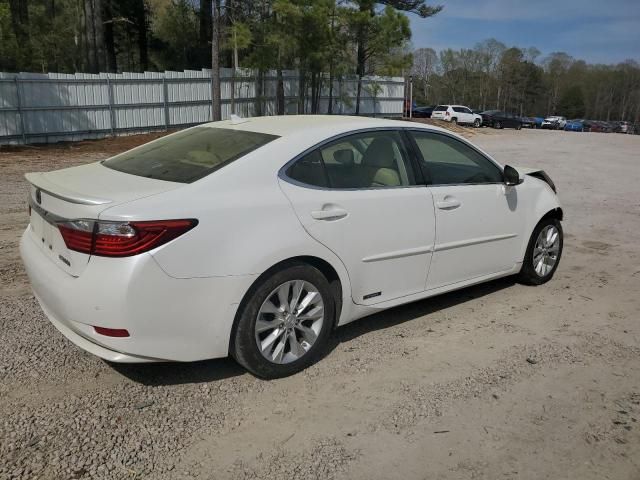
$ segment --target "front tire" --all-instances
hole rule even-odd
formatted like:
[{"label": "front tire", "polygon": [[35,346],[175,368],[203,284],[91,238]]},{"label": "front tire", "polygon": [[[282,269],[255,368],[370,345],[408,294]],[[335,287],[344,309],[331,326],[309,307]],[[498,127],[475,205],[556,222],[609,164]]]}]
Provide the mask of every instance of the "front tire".
[{"label": "front tire", "polygon": [[481,125],[481,121],[479,119],[475,119],[473,125],[475,128],[479,128]]},{"label": "front tire", "polygon": [[256,376],[267,379],[281,378],[299,372],[315,362],[326,346],[335,319],[335,302],[329,282],[319,270],[307,264],[297,263],[272,274],[251,290],[241,305],[233,338],[231,352],[235,360]]},{"label": "front tire", "polygon": [[498,129],[502,129],[502,125],[500,121],[495,121],[494,124],[494,128]]},{"label": "front tire", "polygon": [[561,224],[559,220],[554,218],[547,218],[540,221],[534,230],[529,241],[527,249],[519,276],[519,281],[525,284],[532,285],[540,285],[549,281],[553,276],[559,264],[563,248],[563,232]]},{"label": "front tire", "polygon": [[521,130],[522,126],[522,124],[520,123],[518,123],[515,128],[517,130]]}]

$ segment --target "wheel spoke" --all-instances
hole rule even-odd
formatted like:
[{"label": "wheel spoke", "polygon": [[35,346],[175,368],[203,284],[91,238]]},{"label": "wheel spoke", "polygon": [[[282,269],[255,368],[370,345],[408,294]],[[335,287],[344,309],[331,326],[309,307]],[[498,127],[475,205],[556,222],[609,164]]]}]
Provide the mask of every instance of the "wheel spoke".
[{"label": "wheel spoke", "polygon": [[290,283],[288,282],[283,284],[278,288],[277,293],[278,299],[280,304],[280,308],[284,311],[286,311],[288,307],[288,299],[290,287]]},{"label": "wheel spoke", "polygon": [[304,287],[304,281],[294,281],[293,285],[291,301],[289,307],[289,312],[296,312],[296,309],[300,300],[301,295]]},{"label": "wheel spoke", "polygon": [[276,340],[281,337],[284,331],[283,329],[275,329],[267,336],[261,341],[260,346],[262,352],[266,354],[270,351],[270,349]]},{"label": "wheel spoke", "polygon": [[309,291],[302,301],[300,302],[299,307],[296,313],[300,314],[301,313],[311,304],[315,304],[320,297],[320,296],[317,292],[313,291]]},{"label": "wheel spoke", "polygon": [[302,334],[307,343],[312,344],[314,343],[317,337],[317,335],[313,329],[302,324],[298,324],[295,328],[299,330]]},{"label": "wheel spoke", "polygon": [[279,307],[276,307],[274,303],[269,298],[263,305],[260,310],[261,313],[264,313],[277,315],[282,313],[284,309]]},{"label": "wheel spoke", "polygon": [[272,354],[272,358],[275,362],[280,363],[281,363],[284,355],[284,351],[286,346],[287,340],[287,336],[283,334],[279,342],[274,349]]},{"label": "wheel spoke", "polygon": [[306,352],[302,346],[297,340],[295,332],[289,332],[288,342],[289,340],[290,350],[291,354],[298,358],[302,356]]},{"label": "wheel spoke", "polygon": [[280,327],[282,324],[282,320],[278,319],[272,320],[266,320],[259,318],[257,319],[255,328],[256,332],[260,333]]},{"label": "wheel spoke", "polygon": [[324,313],[324,309],[323,305],[317,305],[308,311],[308,312],[298,316],[298,320],[300,321],[315,320],[323,317]]}]

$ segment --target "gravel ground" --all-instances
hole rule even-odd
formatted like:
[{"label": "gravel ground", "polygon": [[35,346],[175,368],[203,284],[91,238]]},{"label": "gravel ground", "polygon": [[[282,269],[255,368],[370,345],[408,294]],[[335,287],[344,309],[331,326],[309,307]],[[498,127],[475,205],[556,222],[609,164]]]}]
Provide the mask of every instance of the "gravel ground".
[{"label": "gravel ground", "polygon": [[74,347],[48,323],[31,294],[17,253],[17,242],[26,220],[24,172],[53,169],[98,160],[151,138],[139,136],[53,147],[0,150],[0,478],[205,479],[493,479],[640,479],[640,244],[640,137],[543,131],[482,131],[469,131],[474,141],[504,163],[545,168],[557,184],[565,212],[565,252],[554,281],[540,287],[526,287],[504,279],[384,312],[337,330],[326,358],[306,371],[288,379],[266,382],[248,375],[231,360],[159,365],[110,365]]}]

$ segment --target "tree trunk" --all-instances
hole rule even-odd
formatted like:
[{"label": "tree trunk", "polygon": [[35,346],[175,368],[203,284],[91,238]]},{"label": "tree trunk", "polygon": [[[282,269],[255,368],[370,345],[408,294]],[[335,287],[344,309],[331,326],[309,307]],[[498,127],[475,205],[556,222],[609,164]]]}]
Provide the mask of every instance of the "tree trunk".
[{"label": "tree trunk", "polygon": [[107,66],[107,71],[113,73],[117,72],[117,58],[115,48],[113,13],[113,6],[112,4],[113,0],[105,0],[105,42]]},{"label": "tree trunk", "polygon": [[264,83],[263,81],[264,77],[264,71],[260,68],[257,73],[256,82],[255,110],[255,116],[263,116],[263,109],[262,98],[264,93],[263,89]]},{"label": "tree trunk", "polygon": [[87,64],[88,70],[93,73],[98,73],[104,69],[105,64],[104,45],[105,41],[104,36],[102,10],[102,0],[84,0],[86,52]]},{"label": "tree trunk", "polygon": [[27,0],[10,0],[9,3],[12,27],[15,35],[21,47],[25,45],[25,42],[28,42],[28,27],[29,23],[28,6]]},{"label": "tree trunk", "polygon": [[277,81],[276,102],[277,100],[277,115],[285,115],[285,98],[284,91],[283,74],[282,69],[279,62],[278,68],[276,69]]},{"label": "tree trunk", "polygon": [[219,56],[219,38],[220,16],[220,0],[214,0],[212,19],[212,27],[211,68],[211,77],[212,121],[220,121],[221,119],[220,73]]},{"label": "tree trunk", "polygon": [[305,112],[306,83],[306,72],[304,68],[299,69],[299,81],[298,110],[298,114],[304,114]]},{"label": "tree trunk", "polygon": [[136,5],[136,25],[138,32],[138,44],[140,68],[143,72],[148,69],[148,44],[147,29],[148,31],[147,13],[144,0],[137,0]]},{"label": "tree trunk", "polygon": [[210,66],[208,51],[208,44],[211,40],[212,36],[212,0],[200,0],[200,7],[199,18],[200,22],[199,27],[200,52],[205,52],[204,55],[200,53],[206,59],[204,67]]},{"label": "tree trunk", "polygon": [[334,81],[333,76],[333,64],[331,61],[329,71],[329,79],[328,77],[329,87],[328,106],[327,113],[330,115],[334,114],[333,113],[333,85]]},{"label": "tree trunk", "polygon": [[232,114],[236,114],[235,101],[235,92],[236,74],[238,66],[238,52],[236,34],[235,29],[233,32],[233,63],[231,76],[230,83],[230,108]]},{"label": "tree trunk", "polygon": [[311,74],[311,111],[312,115],[317,113],[316,108],[317,82],[317,73],[313,72]]}]

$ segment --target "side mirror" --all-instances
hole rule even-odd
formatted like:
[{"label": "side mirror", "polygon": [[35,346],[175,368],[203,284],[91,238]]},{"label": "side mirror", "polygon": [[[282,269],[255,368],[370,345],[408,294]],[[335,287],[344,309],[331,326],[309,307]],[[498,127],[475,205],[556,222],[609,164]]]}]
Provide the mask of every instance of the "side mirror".
[{"label": "side mirror", "polygon": [[504,167],[503,173],[504,183],[508,186],[514,186],[519,184],[524,181],[520,179],[518,171],[514,168],[508,165]]}]

